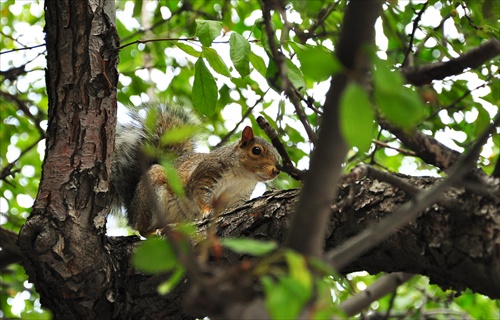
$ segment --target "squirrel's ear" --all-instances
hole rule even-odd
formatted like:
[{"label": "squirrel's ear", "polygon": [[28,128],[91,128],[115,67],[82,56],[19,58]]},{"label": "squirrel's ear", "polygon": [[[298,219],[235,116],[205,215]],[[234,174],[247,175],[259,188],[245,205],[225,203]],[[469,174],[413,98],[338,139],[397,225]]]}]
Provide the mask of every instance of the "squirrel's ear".
[{"label": "squirrel's ear", "polygon": [[254,134],[252,128],[248,126],[246,126],[243,131],[241,141],[244,142],[248,142],[254,139]]}]

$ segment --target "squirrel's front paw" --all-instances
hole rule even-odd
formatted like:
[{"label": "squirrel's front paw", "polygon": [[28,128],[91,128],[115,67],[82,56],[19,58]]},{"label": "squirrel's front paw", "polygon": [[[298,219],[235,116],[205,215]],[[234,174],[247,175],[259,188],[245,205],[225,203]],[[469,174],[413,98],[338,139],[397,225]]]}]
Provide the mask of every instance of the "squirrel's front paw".
[{"label": "squirrel's front paw", "polygon": [[204,207],[203,205],[200,211],[201,211],[202,217],[204,219],[206,219],[212,216],[214,211],[212,207],[208,205],[205,205]]}]

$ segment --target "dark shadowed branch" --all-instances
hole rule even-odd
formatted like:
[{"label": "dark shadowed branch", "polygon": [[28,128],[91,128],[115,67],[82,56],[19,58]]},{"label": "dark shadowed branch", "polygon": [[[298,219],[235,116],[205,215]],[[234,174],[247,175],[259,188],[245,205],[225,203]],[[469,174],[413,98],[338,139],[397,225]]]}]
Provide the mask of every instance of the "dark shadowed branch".
[{"label": "dark shadowed branch", "polygon": [[491,39],[477,47],[472,49],[458,57],[445,62],[441,62],[433,63],[421,66],[409,67],[405,67],[402,71],[408,82],[414,85],[419,86],[430,83],[434,80],[441,80],[446,77],[462,73],[465,69],[469,68],[473,69],[483,64],[489,60],[500,54],[500,42],[496,39]]},{"label": "dark shadowed branch", "polygon": [[[322,126],[319,136],[319,140],[311,158],[310,169],[306,177],[300,200],[297,206],[286,244],[291,248],[303,254],[321,256],[323,255],[323,243],[330,211],[329,207],[336,195],[337,190],[336,186],[340,177],[342,164],[347,153],[347,146],[340,132],[339,117],[339,103],[341,95],[349,80],[346,74],[337,74],[332,79],[330,89],[327,93],[322,120]],[[380,13],[382,1],[351,1],[346,10],[339,42],[336,53],[339,60],[349,72],[353,79],[358,80],[362,79],[363,70],[366,66],[366,57],[363,51],[364,46],[372,44],[374,40],[374,24]],[[361,25],[359,21],[365,21]]]},{"label": "dark shadowed branch", "polygon": [[274,87],[283,90],[290,100],[294,107],[300,122],[301,122],[308,136],[310,142],[315,143],[319,137],[317,135],[312,129],[308,121],[305,113],[301,106],[299,97],[295,93],[295,89],[289,78],[284,55],[279,49],[278,44],[275,40],[276,36],[272,24],[271,13],[275,8],[281,12],[284,12],[282,3],[270,1],[265,1],[263,7],[264,29],[269,40],[268,44],[274,61],[278,69],[275,79],[267,79],[273,83]]},{"label": "dark shadowed branch", "polygon": [[442,170],[446,171],[456,162],[460,155],[460,153],[444,145],[432,137],[424,134],[417,129],[416,128],[409,132],[395,126],[383,119],[379,119],[378,121],[382,128],[394,134],[405,146],[413,151],[419,157],[427,163],[436,166]]},{"label": "dark shadowed branch", "polygon": [[16,243],[17,239],[17,234],[11,231],[7,230],[3,228],[0,228],[0,271],[7,266],[12,263],[17,263],[21,261],[22,255],[20,250]]},{"label": "dark shadowed branch", "polygon": [[296,168],[293,164],[285,148],[281,142],[276,132],[262,116],[257,117],[257,122],[261,128],[265,131],[266,135],[270,138],[274,146],[282,158],[283,165],[279,169],[284,172],[285,172],[295,179],[298,180],[303,180],[305,172]]},{"label": "dark shadowed branch", "polygon": [[407,65],[408,59],[410,55],[412,52],[413,42],[415,37],[415,33],[418,28],[418,25],[420,21],[423,14],[424,14],[429,3],[429,1],[428,1],[423,4],[423,8],[419,11],[417,15],[413,21],[412,34],[411,32],[410,38],[405,55],[404,61],[403,61],[402,65],[405,66]]}]

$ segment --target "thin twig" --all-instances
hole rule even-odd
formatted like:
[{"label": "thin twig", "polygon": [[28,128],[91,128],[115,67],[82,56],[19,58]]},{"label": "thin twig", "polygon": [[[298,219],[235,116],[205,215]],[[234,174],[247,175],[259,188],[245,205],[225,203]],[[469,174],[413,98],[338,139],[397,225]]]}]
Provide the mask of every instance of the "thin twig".
[{"label": "thin twig", "polygon": [[372,141],[377,145],[382,147],[395,150],[404,155],[416,157],[417,155],[416,153],[410,150],[400,148],[391,146],[388,144],[384,142],[379,140],[373,139]]},{"label": "thin twig", "polygon": [[143,40],[136,40],[132,42],[127,43],[116,48],[116,50],[120,50],[131,45],[136,44],[143,44],[151,42],[173,41],[196,41],[196,38],[194,37],[190,37],[188,38],[159,38]]},{"label": "thin twig", "polygon": [[2,96],[12,101],[17,104],[19,110],[21,110],[27,117],[33,121],[38,131],[42,137],[43,138],[45,138],[45,130],[41,127],[40,123],[40,119],[44,119],[46,117],[40,109],[38,109],[39,113],[38,116],[33,115],[26,104],[28,102],[22,100],[17,96],[10,94],[6,92],[0,91],[0,96]]},{"label": "thin twig", "polygon": [[[171,41],[190,41],[199,42],[199,40],[195,37],[191,37],[187,38],[158,38],[142,40],[137,40],[123,45],[117,48],[116,49],[116,50],[120,50],[128,46],[135,44],[144,44],[152,42]],[[216,44],[228,44],[230,40],[225,40],[221,41],[214,41],[211,43]],[[247,42],[256,43],[260,42],[260,40],[256,39],[251,39]]]},{"label": "thin twig", "polygon": [[251,113],[256,106],[263,101],[263,99],[268,91],[269,91],[269,87],[260,98],[255,102],[253,106],[249,107],[245,113],[243,115],[241,119],[229,133],[224,136],[221,140],[215,147],[216,148],[226,143],[229,138],[234,134],[237,129],[243,122]]},{"label": "thin twig", "polygon": [[407,65],[408,58],[412,50],[412,49],[415,33],[418,27],[418,24],[420,21],[424,12],[429,4],[428,0],[423,6],[421,10],[418,13],[416,17],[413,22],[413,27],[408,46],[402,65],[405,66]]},{"label": "thin twig", "polygon": [[4,51],[0,52],[0,55],[24,50],[29,50],[44,46],[47,45],[44,43],[42,44],[36,45],[31,47],[19,48],[12,49],[7,51]]},{"label": "thin twig", "polygon": [[121,39],[122,41],[126,41],[134,37],[144,33],[152,31],[156,28],[166,23],[170,22],[172,18],[184,12],[193,13],[197,13],[197,14],[206,18],[210,20],[217,20],[217,17],[213,16],[214,15],[209,15],[205,12],[198,10],[193,9],[189,1],[183,1],[181,6],[176,11],[172,12],[170,17],[167,19],[161,19],[153,24],[148,28],[139,30],[132,34],[128,36]]},{"label": "thin twig", "polygon": [[303,180],[304,176],[304,171],[300,170],[294,166],[286,150],[280,140],[276,132],[262,116],[257,117],[257,122],[261,128],[265,131],[266,135],[270,138],[274,146],[278,152],[281,156],[283,161],[283,165],[279,169],[284,172],[288,174],[293,178],[297,180]]},{"label": "thin twig", "polygon": [[[425,43],[434,35],[431,33],[427,33],[425,37],[421,40],[419,45],[415,51],[414,56],[417,57],[419,56],[420,52],[425,46]],[[441,21],[439,25],[434,28],[432,29],[437,32],[438,30],[442,29],[442,28],[444,24],[451,16],[451,14],[447,14],[449,15],[444,16]],[[443,41],[446,41],[446,37],[442,36]]]},{"label": "thin twig", "polygon": [[487,79],[486,79],[484,83],[471,90],[472,89],[467,89],[462,96],[461,96],[456,99],[450,104],[449,105],[434,111],[432,114],[427,117],[425,121],[431,119],[435,116],[441,111],[444,110],[448,110],[453,108],[459,103],[473,92],[491,83],[491,81],[492,75],[489,75]]},{"label": "thin twig", "polygon": [[301,95],[300,91],[295,88],[293,88],[295,93],[300,99],[301,100],[306,103],[307,107],[314,111],[317,115],[323,115],[323,112],[314,106],[314,103],[315,101],[313,97],[309,96],[306,98],[302,93]]},{"label": "thin twig", "polygon": [[20,171],[18,170],[12,170],[12,169],[18,160],[19,161],[21,157],[38,145],[39,142],[45,138],[45,136],[41,137],[36,141],[30,145],[20,153],[20,155],[13,161],[7,164],[0,172],[0,180],[4,180],[7,176],[12,175]]},{"label": "thin twig", "polygon": [[[307,116],[302,108],[301,109],[300,101],[294,91],[293,86],[288,77],[285,62],[285,57],[282,52],[278,50],[277,44],[275,41],[275,35],[271,23],[270,11],[274,8],[268,8],[269,2],[265,1],[263,10],[264,22],[264,28],[269,41],[269,47],[274,60],[278,68],[281,82],[281,88],[289,98],[295,108],[297,115],[307,134],[310,142],[315,143],[318,138],[316,133],[311,128],[307,119]],[[277,87],[277,79],[273,79],[269,81],[275,81],[274,85]]]}]

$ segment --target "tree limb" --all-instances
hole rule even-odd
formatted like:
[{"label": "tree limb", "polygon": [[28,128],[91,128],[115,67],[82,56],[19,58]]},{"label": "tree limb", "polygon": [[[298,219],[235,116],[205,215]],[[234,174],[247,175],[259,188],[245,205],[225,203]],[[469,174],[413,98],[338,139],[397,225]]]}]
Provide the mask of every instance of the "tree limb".
[{"label": "tree limb", "polygon": [[4,268],[13,263],[19,263],[22,259],[22,255],[20,250],[16,243],[17,239],[17,234],[9,230],[3,229],[5,228],[0,228],[0,270],[4,269]]},{"label": "tree limb", "polygon": [[328,253],[327,257],[330,264],[337,270],[341,270],[353,260],[384,240],[389,236],[397,232],[398,229],[403,227],[415,219],[421,211],[438,200],[441,195],[449,188],[460,182],[463,177],[469,172],[487,139],[500,123],[500,114],[498,114],[494,121],[476,142],[472,148],[458,160],[451,170],[447,178],[434,187],[419,194],[411,201],[406,203],[395,211],[392,215],[384,219],[374,226],[367,229],[347,241],[337,248]]},{"label": "tree limb", "polygon": [[[271,16],[271,11],[275,9],[283,13],[284,4],[279,1],[264,1],[263,10],[264,26],[264,30],[268,38],[270,53],[274,62],[275,62],[279,72],[274,79],[268,79],[268,81],[272,81],[275,87],[275,88],[283,90],[285,92],[295,108],[297,115],[307,134],[309,139],[312,143],[316,142],[318,138],[316,133],[312,129],[309,124],[307,117],[303,109],[301,108],[300,101],[295,93],[293,85],[288,77],[287,68],[285,64],[285,56],[279,49],[277,42],[275,40],[276,36],[272,25]],[[278,78],[282,82],[278,86]]]},{"label": "tree limb", "polygon": [[500,54],[500,42],[496,39],[491,39],[456,58],[451,59],[445,62],[439,62],[421,66],[403,68],[402,72],[408,82],[414,85],[419,86],[430,83],[434,80],[441,80],[449,76],[460,74],[467,68],[473,69]]},{"label": "tree limb", "polygon": [[349,318],[361,312],[373,302],[392,292],[395,292],[400,285],[411,279],[415,275],[401,272],[397,272],[384,275],[378,279],[366,289],[345,301],[340,304],[339,307]]},{"label": "tree limb", "polygon": [[378,122],[382,128],[392,133],[408,148],[415,152],[417,157],[419,157],[427,163],[436,166],[446,172],[458,160],[460,153],[447,147],[432,137],[424,134],[415,128],[409,132],[395,126],[385,120],[380,118]]},{"label": "tree limb", "polygon": [[279,167],[280,170],[285,172],[293,178],[297,180],[303,180],[305,172],[295,167],[292,162],[286,150],[283,145],[279,139],[278,135],[276,132],[262,116],[259,116],[256,120],[260,127],[265,131],[266,135],[270,138],[273,145],[276,148],[282,159],[283,165]]},{"label": "tree limb", "polygon": [[[349,79],[346,74],[336,74],[332,79],[330,89],[327,93],[317,147],[311,156],[310,169],[307,174],[299,203],[297,204],[296,213],[287,238],[287,246],[303,254],[322,256],[322,245],[329,215],[329,206],[336,195],[336,185],[339,180],[343,161],[347,153],[347,146],[340,132],[339,115],[340,98]],[[345,13],[339,42],[336,53],[340,61],[353,79],[360,80],[363,76],[367,58],[364,53],[364,46],[373,44],[374,38],[374,24],[380,13],[382,1],[350,1]],[[360,25],[359,21],[364,21]]]},{"label": "tree limb", "polygon": [[424,3],[422,8],[418,13],[416,17],[413,21],[413,25],[412,30],[405,54],[405,57],[402,64],[404,66],[408,65],[407,64],[408,58],[411,53],[412,53],[412,49],[415,36],[415,33],[418,27],[418,25],[421,19],[423,14],[425,13],[426,9],[429,4],[429,1],[428,1]]}]

